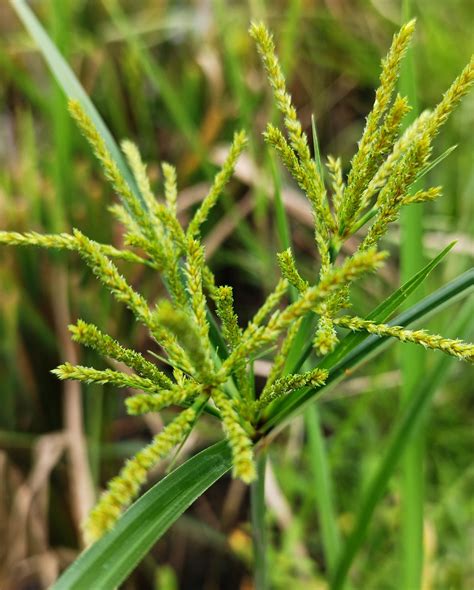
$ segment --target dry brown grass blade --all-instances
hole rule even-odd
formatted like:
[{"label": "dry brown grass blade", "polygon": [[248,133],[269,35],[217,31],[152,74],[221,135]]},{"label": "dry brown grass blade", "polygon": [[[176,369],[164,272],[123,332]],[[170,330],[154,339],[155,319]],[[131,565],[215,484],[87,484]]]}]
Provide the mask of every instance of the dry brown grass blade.
[{"label": "dry brown grass blade", "polygon": [[[83,423],[82,394],[79,382],[73,381],[64,381],[64,403],[63,410],[64,428],[67,435],[69,482],[75,523],[79,538],[81,538],[81,524],[86,518],[95,501],[95,494],[88,459],[86,442]],[[56,267],[53,271],[51,285],[54,285],[54,293],[51,293],[55,324],[60,348],[64,359],[75,365],[79,362],[76,349],[71,340],[67,327],[71,322],[71,316],[69,307],[67,270],[62,267]]]},{"label": "dry brown grass blade", "polygon": [[[29,569],[26,565],[27,561],[49,552],[49,542],[48,503],[50,474],[59,461],[67,447],[67,437],[61,432],[44,435],[40,437],[35,444],[33,456],[33,463],[27,479],[17,486],[9,513],[7,529],[5,537],[8,541],[3,561],[3,570],[2,581],[7,588],[14,588],[21,578],[25,576]],[[46,580],[44,587],[49,586],[58,574],[51,561],[37,562],[45,568],[37,571],[40,578]]]},{"label": "dry brown grass blade", "polygon": [[239,479],[232,479],[229,485],[225,499],[223,503],[221,514],[221,525],[224,530],[236,524],[247,490],[247,486]]},{"label": "dry brown grass blade", "polygon": [[[8,456],[6,452],[0,450],[0,539],[7,539],[9,506],[9,484],[8,461]],[[1,565],[4,561],[7,548],[7,543],[0,544],[0,582],[2,577],[2,567]]]},{"label": "dry brown grass blade", "polygon": [[[281,529],[286,530],[290,529],[294,523],[294,518],[289,505],[283,493],[280,488],[274,473],[270,460],[268,460],[266,465],[265,486],[265,499],[268,506],[272,511]],[[308,551],[302,542],[298,541],[294,547],[294,556],[301,558],[308,558]]]},{"label": "dry brown grass blade", "polygon": [[17,569],[17,573],[16,577],[9,586],[2,587],[2,590],[18,590],[20,587],[25,588],[35,587],[33,588],[41,588],[45,590],[51,587],[58,577],[61,569],[59,556],[55,551],[51,550],[30,557],[22,561]]},{"label": "dry brown grass blade", "polygon": [[255,200],[251,194],[248,194],[238,202],[235,207],[232,216],[229,214],[225,215],[214,227],[209,233],[204,241],[206,254],[207,258],[211,258],[224,241],[233,233],[240,220],[241,220],[251,213],[255,205]]}]

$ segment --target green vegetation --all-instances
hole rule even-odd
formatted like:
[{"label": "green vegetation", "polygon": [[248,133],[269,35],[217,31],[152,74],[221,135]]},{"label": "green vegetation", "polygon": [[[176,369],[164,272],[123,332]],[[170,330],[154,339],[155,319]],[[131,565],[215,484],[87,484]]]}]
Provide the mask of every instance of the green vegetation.
[{"label": "green vegetation", "polygon": [[[121,202],[109,208],[116,222],[103,224],[104,202],[94,172],[87,169],[87,202],[69,198],[73,187],[79,189],[78,172],[69,165],[74,144],[58,87],[54,107],[63,113],[55,128],[50,196],[43,196],[33,165],[39,161],[32,115],[23,116],[26,160],[33,169],[20,182],[29,199],[25,222],[8,218],[8,229],[0,232],[0,244],[76,252],[105,290],[100,290],[86,278],[71,281],[63,255],[50,253],[48,276],[52,286],[53,331],[34,301],[42,296],[40,268],[27,250],[17,254],[19,272],[5,265],[5,359],[14,359],[24,332],[44,346],[38,353],[63,359],[53,373],[65,382],[62,438],[46,477],[67,450],[72,519],[64,525],[68,509],[51,510],[51,520],[62,543],[91,545],[56,582],[55,588],[117,587],[144,560],[127,585],[158,566],[150,550],[193,502],[231,470],[234,480],[229,489],[245,491],[239,481],[250,485],[249,510],[253,550],[249,547],[246,524],[224,537],[224,505],[220,535],[210,543],[230,551],[241,567],[236,579],[252,574],[257,588],[284,587],[290,578],[303,587],[393,587],[393,573],[402,569],[405,587],[465,583],[469,575],[459,567],[452,573],[426,539],[422,484],[424,449],[419,427],[426,423],[430,402],[447,380],[451,357],[472,363],[474,346],[467,341],[471,321],[467,299],[474,281],[472,270],[441,277],[441,262],[457,251],[451,242],[426,264],[419,252],[406,262],[409,249],[423,248],[420,206],[433,207],[441,194],[437,176],[453,148],[438,153],[434,140],[474,81],[473,60],[446,90],[437,106],[407,121],[410,99],[417,101],[413,72],[400,70],[416,25],[413,20],[402,26],[382,64],[379,88],[348,171],[347,155],[320,157],[326,150],[312,117],[312,146],[289,92],[271,34],[260,20],[249,27],[273,92],[274,107],[263,134],[267,148],[248,127],[259,104],[242,80],[239,56],[226,41],[224,53],[233,91],[242,112],[231,143],[215,174],[211,163],[212,113],[200,114],[211,130],[198,129],[196,105],[177,94],[171,75],[154,58],[142,32],[115,1],[103,2],[130,60],[129,78],[114,83],[120,97],[120,83],[131,84],[125,93],[130,105],[109,101],[117,130],[128,130],[130,111],[139,139],[122,141],[121,149],[55,44],[23,0],[11,3],[39,47],[68,99],[69,112],[100,163],[104,177]],[[176,165],[146,166],[137,146],[153,119],[145,93],[137,98],[135,68],[142,69],[190,150]],[[50,441],[52,427],[20,425],[18,408],[35,391],[58,425],[59,397],[43,401],[44,391],[26,378],[21,362],[6,370],[3,438],[14,451],[25,431],[39,433],[23,442]],[[366,362],[396,341],[442,352],[446,355],[404,356],[400,416],[392,419],[396,402],[390,394],[366,395],[314,405],[314,400],[329,399],[363,362],[362,392],[387,389],[376,384],[399,363],[389,350],[374,365]],[[154,437],[131,451],[112,443],[119,455],[131,456],[116,476],[104,450],[114,422],[124,412],[110,400],[118,388],[125,389],[127,415],[143,416]],[[408,237],[403,249],[403,285],[397,289],[388,257],[395,255],[393,225],[404,209],[419,212],[401,220]],[[300,17],[301,5],[292,1],[285,16],[290,25],[281,54],[284,67],[296,57],[294,25]],[[404,477],[395,509],[386,503],[387,488],[405,452]],[[167,457],[169,474],[137,499],[152,470]],[[60,25],[74,17],[64,6],[52,21],[59,48],[67,49]],[[467,508],[468,469],[463,466],[455,490]],[[289,218],[291,198],[311,230],[302,232]],[[236,179],[251,186],[253,192],[239,200],[229,197]],[[178,187],[183,177],[198,184],[198,198],[189,199]],[[447,306],[459,309],[459,321],[438,325]],[[114,475],[93,508],[92,498],[108,473]],[[400,556],[393,523],[401,518],[403,526]],[[442,502],[435,499],[442,528],[449,531]],[[450,533],[443,550],[458,549],[463,545]],[[25,281],[33,288],[19,303],[18,286]],[[34,100],[27,76],[14,80]],[[300,189],[297,193],[278,165],[275,155]],[[222,238],[234,230],[236,241],[221,249]],[[227,26],[221,4],[215,3],[223,31]],[[301,455],[294,466],[279,450],[295,457],[295,445]],[[259,294],[246,303],[246,282]],[[410,325],[434,318],[429,330]],[[454,448],[463,457],[468,434]],[[215,445],[219,423],[227,440]],[[432,294],[420,299],[419,286],[427,290],[432,280]],[[460,363],[456,380],[462,386],[466,379]],[[463,416],[455,413],[450,424],[463,424]],[[4,194],[15,188],[5,175]],[[462,513],[457,521],[461,531],[468,517]],[[253,218],[241,212],[247,200]],[[320,524],[316,531],[311,524],[316,513]],[[193,88],[193,75],[182,82]],[[47,378],[48,389],[59,385]]]}]

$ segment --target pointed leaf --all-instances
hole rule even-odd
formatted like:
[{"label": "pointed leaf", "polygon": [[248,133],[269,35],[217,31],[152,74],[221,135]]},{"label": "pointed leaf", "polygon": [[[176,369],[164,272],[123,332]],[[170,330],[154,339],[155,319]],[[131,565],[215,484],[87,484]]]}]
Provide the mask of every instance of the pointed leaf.
[{"label": "pointed leaf", "polygon": [[114,529],[81,554],[77,560],[68,568],[53,586],[51,590],[83,590],[88,589],[113,590],[127,577],[156,542],[191,504],[207,489],[230,469],[231,465],[230,453],[226,442],[222,441],[197,454],[159,482],[133,504],[118,521]]},{"label": "pointed leaf", "polygon": [[[446,247],[424,267],[372,311],[365,319],[379,323],[385,322],[398,307],[425,281],[428,276],[445,257],[454,246],[456,242],[452,242]],[[368,336],[362,333],[351,333],[345,337],[333,353],[327,356],[321,365],[325,368],[329,368],[341,359],[358,344]]]},{"label": "pointed leaf", "polygon": [[[330,369],[329,376],[324,387],[317,389],[306,388],[292,394],[284,399],[270,411],[261,432],[267,432],[277,425],[280,426],[296,413],[300,412],[306,404],[311,402],[329,386],[370,357],[381,352],[385,346],[393,342],[391,338],[371,335],[347,353],[342,360],[333,365]],[[406,327],[419,320],[428,317],[471,291],[474,285],[474,269],[471,269],[423,299],[395,318],[389,325],[398,325]],[[322,362],[320,366],[325,366]]]},{"label": "pointed leaf", "polygon": [[24,0],[10,0],[13,7],[26,28],[38,46],[46,61],[53,75],[67,96],[78,101],[91,119],[105,142],[110,153],[130,187],[145,209],[146,206],[141,195],[136,186],[134,179],[125,163],[118,146],[103,120],[74,73],[57,48],[33,12]]}]

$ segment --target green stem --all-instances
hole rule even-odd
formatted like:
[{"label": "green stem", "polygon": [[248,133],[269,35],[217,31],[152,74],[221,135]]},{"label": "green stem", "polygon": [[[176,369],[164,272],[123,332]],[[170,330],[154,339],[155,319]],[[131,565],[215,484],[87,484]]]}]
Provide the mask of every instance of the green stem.
[{"label": "green stem", "polygon": [[352,227],[351,232],[352,234],[359,230],[362,227],[372,218],[376,215],[378,211],[378,207],[374,206],[370,209],[356,221]]},{"label": "green stem", "polygon": [[[415,590],[421,587],[423,563],[424,477],[424,434],[421,428],[405,452],[402,461],[401,494],[401,587]],[[407,207],[401,211],[401,277],[404,282],[424,265],[423,248],[423,204]],[[402,387],[401,389],[402,407],[406,406],[414,396],[415,390],[424,373],[424,350],[414,345],[404,345],[401,350]],[[402,66],[399,87],[402,95],[407,96],[413,108],[406,122],[407,126],[418,116],[417,94],[414,59],[410,49]],[[412,18],[413,6],[412,0],[403,0],[402,9],[404,22]],[[406,303],[408,307],[414,302],[411,296]],[[418,181],[412,189],[416,192],[420,187]]]},{"label": "green stem", "polygon": [[262,450],[257,458],[257,479],[251,484],[250,495],[252,532],[254,552],[254,568],[255,590],[266,590],[267,586],[267,571],[266,548],[267,543],[266,539],[265,518],[265,473],[267,454],[266,450]]}]

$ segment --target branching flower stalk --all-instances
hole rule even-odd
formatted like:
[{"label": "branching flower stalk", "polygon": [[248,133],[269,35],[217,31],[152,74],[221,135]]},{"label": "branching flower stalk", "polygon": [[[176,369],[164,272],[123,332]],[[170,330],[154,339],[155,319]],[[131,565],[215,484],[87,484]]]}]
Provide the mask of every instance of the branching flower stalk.
[{"label": "branching flower stalk", "polygon": [[[69,234],[46,235],[8,231],[0,232],[0,244],[50,248],[76,252],[117,301],[122,302],[149,331],[164,362],[160,366],[101,331],[99,327],[82,320],[69,327],[74,340],[102,355],[125,364],[132,372],[63,364],[53,371],[61,379],[73,379],[87,383],[99,383],[132,390],[125,403],[129,415],[139,415],[173,406],[181,409],[149,445],[127,461],[119,475],[111,481],[83,527],[90,543],[108,531],[137,495],[151,468],[184,441],[206,407],[220,419],[233,456],[233,475],[248,484],[255,479],[254,446],[261,437],[268,406],[304,387],[323,388],[328,376],[327,370],[315,367],[302,373],[285,374],[286,361],[305,318],[314,314],[319,318],[313,340],[315,352],[323,357],[339,344],[336,327],[411,342],[470,362],[474,361],[474,345],[425,332],[366,320],[354,315],[340,315],[342,308],[349,308],[352,282],[380,268],[388,254],[379,250],[379,242],[404,206],[437,198],[442,188],[432,187],[411,195],[410,187],[431,164],[432,142],[444,122],[473,82],[474,70],[472,61],[462,72],[433,111],[424,113],[399,137],[403,116],[410,110],[405,97],[393,96],[400,65],[415,27],[414,20],[400,29],[381,68],[380,85],[348,176],[344,178],[342,160],[329,156],[326,161],[331,185],[327,188],[291,99],[276,55],[272,36],[261,22],[251,25],[250,34],[254,38],[283,120],[285,132],[269,123],[264,136],[307,197],[313,211],[319,266],[312,281],[302,276],[291,248],[277,255],[281,278],[246,327],[240,325],[231,285],[218,285],[207,263],[201,237],[202,228],[234,171],[236,163],[246,144],[245,132],[236,132],[225,163],[185,229],[177,218],[177,177],[175,167],[163,162],[164,194],[155,197],[137,146],[126,140],[121,145],[143,199],[138,199],[121,173],[105,143],[79,102],[70,100],[70,112],[98,158],[105,175],[124,205],[114,205],[111,212],[127,229],[124,249],[92,241],[76,228]],[[150,303],[129,284],[116,263],[140,263],[159,273],[170,296]],[[265,385],[257,391],[251,366],[256,356],[264,353],[274,361]],[[345,241],[372,220],[356,252],[340,261],[339,253]],[[213,338],[208,314],[215,313],[220,327],[219,345]],[[298,295],[291,303],[286,298],[291,284]]]},{"label": "branching flower stalk", "polygon": [[[316,242],[321,261],[320,272],[321,280],[329,272],[345,241],[372,219],[372,223],[359,247],[361,251],[378,245],[391,224],[396,220],[402,207],[437,198],[441,192],[440,187],[432,187],[412,195],[409,189],[431,164],[432,142],[442,125],[473,83],[474,77],[474,63],[472,59],[444,95],[438,106],[431,112],[423,112],[400,137],[399,133],[403,117],[410,108],[405,97],[393,97],[402,61],[415,29],[415,21],[411,20],[395,35],[387,56],[382,62],[380,85],[376,92],[374,106],[367,118],[366,125],[346,181],[343,177],[341,161],[330,156],[327,161],[332,191],[329,213],[326,205],[328,197],[316,165],[316,157],[309,158],[307,149],[308,141],[301,125],[294,123],[296,116],[275,52],[273,40],[263,24],[255,22],[249,31],[256,42],[274,94],[275,101],[283,117],[288,139],[280,129],[269,123],[264,135],[266,140],[278,153],[283,163],[310,201],[315,218]],[[343,285],[320,306],[320,318],[313,343],[316,352],[322,356],[333,350],[338,341],[333,320],[339,311],[350,306],[347,285]],[[297,270],[290,251],[279,256],[280,269],[300,293],[304,283]],[[314,186],[318,187],[315,198]]]}]

